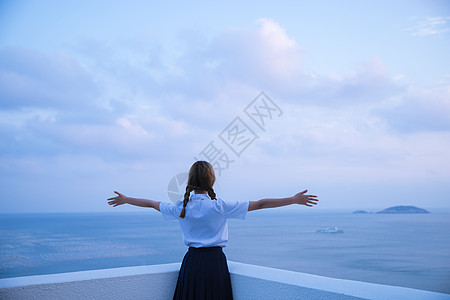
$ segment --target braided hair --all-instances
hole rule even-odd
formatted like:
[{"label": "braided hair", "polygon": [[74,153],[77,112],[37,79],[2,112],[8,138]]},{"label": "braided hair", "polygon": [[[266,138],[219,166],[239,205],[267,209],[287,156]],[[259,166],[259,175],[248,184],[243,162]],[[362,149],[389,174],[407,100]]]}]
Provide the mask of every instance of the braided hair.
[{"label": "braided hair", "polygon": [[185,217],[186,206],[189,200],[190,194],[193,191],[199,193],[203,191],[207,191],[211,199],[217,200],[213,187],[215,180],[215,175],[214,170],[212,166],[209,162],[203,161],[196,161],[191,167],[189,173],[188,181],[185,192],[183,202],[183,208],[180,214],[180,219]]}]

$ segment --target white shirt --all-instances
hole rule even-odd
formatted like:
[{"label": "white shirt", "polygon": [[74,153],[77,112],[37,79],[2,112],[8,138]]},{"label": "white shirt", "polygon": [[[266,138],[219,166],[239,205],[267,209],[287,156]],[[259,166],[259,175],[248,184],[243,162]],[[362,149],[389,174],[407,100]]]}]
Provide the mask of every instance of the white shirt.
[{"label": "white shirt", "polygon": [[165,220],[171,220],[178,219],[181,227],[184,242],[187,246],[194,247],[205,247],[220,246],[225,247],[228,240],[228,227],[227,218],[245,219],[248,210],[249,202],[228,202],[221,199],[213,200],[206,194],[192,194],[186,207],[185,218],[180,218],[179,216],[183,207],[183,201],[179,201],[174,204],[166,202],[161,202],[159,207],[162,215]]}]

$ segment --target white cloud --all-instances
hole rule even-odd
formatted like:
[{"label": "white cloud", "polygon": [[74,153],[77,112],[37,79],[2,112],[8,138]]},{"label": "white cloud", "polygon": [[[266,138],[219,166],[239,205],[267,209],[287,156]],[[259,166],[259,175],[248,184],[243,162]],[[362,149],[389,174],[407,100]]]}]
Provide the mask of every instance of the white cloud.
[{"label": "white cloud", "polygon": [[[261,19],[255,22],[258,27],[254,29],[230,29],[212,38],[210,42],[202,42],[200,47],[194,44],[195,51],[188,51],[180,57],[178,66],[182,68],[184,76],[174,90],[179,93],[198,98],[210,97],[214,98],[218,91],[227,91],[225,87],[231,82],[253,88],[255,93],[259,90],[265,90],[272,94],[297,102],[307,103],[317,105],[332,105],[336,106],[362,104],[380,101],[387,97],[400,93],[404,88],[401,83],[390,75],[387,67],[381,59],[376,56],[361,64],[358,70],[344,74],[318,74],[308,71],[303,68],[304,57],[302,47],[292,38],[288,36],[285,30],[275,20]],[[210,87],[205,94],[205,86]]]},{"label": "white cloud", "polygon": [[96,84],[91,76],[81,65],[74,56],[65,51],[61,51],[51,56],[34,50],[19,48],[9,48],[0,50],[0,106],[4,108],[19,107],[44,107],[49,108],[54,107],[75,109],[78,107],[88,108],[91,104],[93,99],[98,96],[98,92]]},{"label": "white cloud", "polygon": [[424,36],[435,35],[445,33],[450,31],[450,27],[448,24],[450,17],[428,17],[424,18],[412,18],[416,23],[412,26],[408,27],[402,30],[411,32],[411,35],[416,36]]},{"label": "white cloud", "polygon": [[207,51],[209,59],[213,62],[216,67],[215,71],[223,75],[226,80],[235,80],[249,84],[271,86],[274,82],[278,85],[288,85],[294,82],[297,77],[302,73],[302,52],[301,48],[294,39],[290,38],[279,24],[273,20],[264,18],[256,21],[256,24],[260,27],[256,30],[251,30],[235,29],[226,31],[213,39]]},{"label": "white cloud", "polygon": [[385,106],[375,110],[377,114],[386,120],[390,127],[399,132],[410,133],[424,131],[434,132],[445,131],[450,131],[450,80],[445,80],[440,82],[433,87],[419,90],[415,89],[410,89],[399,97],[394,98],[391,103],[387,102]]}]

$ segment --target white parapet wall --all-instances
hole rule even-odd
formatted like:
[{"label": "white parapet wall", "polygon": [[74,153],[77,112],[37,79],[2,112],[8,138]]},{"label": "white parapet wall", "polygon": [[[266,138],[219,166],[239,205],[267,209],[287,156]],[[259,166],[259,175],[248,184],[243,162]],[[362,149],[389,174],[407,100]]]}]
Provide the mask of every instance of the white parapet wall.
[{"label": "white parapet wall", "polygon": [[45,275],[21,277],[0,279],[0,299],[4,300],[9,299],[13,300],[22,299],[50,300],[54,299],[63,300],[77,300],[84,299],[88,300],[119,299],[170,299],[173,294],[180,265],[178,262],[174,264],[155,265],[107,269],[64,273]]},{"label": "white parapet wall", "polygon": [[[93,299],[98,300],[109,299],[172,299],[180,263],[130,267],[33,276],[0,279],[0,299],[43,299],[47,300],[56,299]],[[450,294],[445,294],[400,287],[390,286],[338,279],[240,263],[230,261],[229,266],[232,283],[234,299],[342,299],[405,299],[412,300],[416,299],[433,300],[443,299],[450,300]]]}]

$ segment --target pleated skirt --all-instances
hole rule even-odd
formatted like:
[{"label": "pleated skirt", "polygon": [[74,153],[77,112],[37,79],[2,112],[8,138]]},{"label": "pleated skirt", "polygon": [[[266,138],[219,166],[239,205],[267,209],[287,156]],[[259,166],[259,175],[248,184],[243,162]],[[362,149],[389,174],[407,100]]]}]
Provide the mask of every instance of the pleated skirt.
[{"label": "pleated skirt", "polygon": [[183,258],[173,299],[177,300],[181,299],[186,300],[199,300],[208,299],[227,300],[232,299],[232,291],[230,277],[226,257],[222,250],[222,247],[210,247],[196,248],[190,247],[188,251]]}]

